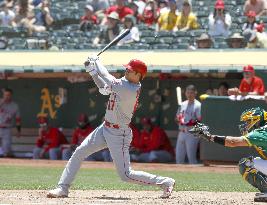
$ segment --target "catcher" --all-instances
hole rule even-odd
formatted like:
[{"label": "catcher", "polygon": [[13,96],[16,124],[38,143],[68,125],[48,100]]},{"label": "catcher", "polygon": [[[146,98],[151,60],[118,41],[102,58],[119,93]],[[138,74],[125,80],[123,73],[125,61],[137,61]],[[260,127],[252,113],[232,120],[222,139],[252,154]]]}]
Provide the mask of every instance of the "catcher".
[{"label": "catcher", "polygon": [[261,108],[257,107],[258,108],[252,108],[243,112],[241,115],[240,120],[242,123],[239,127],[241,132],[241,136],[237,137],[231,136],[226,136],[212,135],[209,131],[209,127],[203,124],[199,123],[192,127],[189,131],[194,135],[198,137],[206,140],[210,142],[214,142],[227,147],[236,147],[245,146],[254,147],[260,156],[255,158],[253,157],[244,158],[239,161],[239,171],[243,178],[249,183],[260,191],[260,193],[256,193],[254,200],[256,202],[267,202],[267,137],[267,112]]}]

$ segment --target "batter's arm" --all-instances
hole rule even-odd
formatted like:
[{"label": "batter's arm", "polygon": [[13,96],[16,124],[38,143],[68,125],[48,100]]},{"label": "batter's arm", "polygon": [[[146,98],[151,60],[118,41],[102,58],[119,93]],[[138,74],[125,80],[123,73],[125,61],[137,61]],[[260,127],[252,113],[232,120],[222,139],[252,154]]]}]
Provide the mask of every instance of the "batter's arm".
[{"label": "batter's arm", "polygon": [[111,89],[110,91],[109,87],[101,77],[96,73],[95,75],[92,75],[92,77],[95,83],[98,88],[100,93],[104,95],[109,95],[111,93]]},{"label": "batter's arm", "polygon": [[97,72],[102,79],[108,86],[112,86],[112,85],[116,79],[115,77],[110,74],[105,66],[103,65],[102,64],[98,59],[95,63],[95,67]]}]

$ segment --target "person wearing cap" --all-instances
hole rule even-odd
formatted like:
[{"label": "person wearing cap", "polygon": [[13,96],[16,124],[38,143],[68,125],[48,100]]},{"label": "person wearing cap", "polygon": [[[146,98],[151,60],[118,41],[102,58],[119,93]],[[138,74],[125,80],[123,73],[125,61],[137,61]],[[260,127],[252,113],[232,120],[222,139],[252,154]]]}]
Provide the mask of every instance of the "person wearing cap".
[{"label": "person wearing cap", "polygon": [[62,152],[62,159],[65,160],[69,160],[69,159],[74,151],[93,130],[93,126],[92,128],[89,122],[87,114],[81,113],[78,118],[77,121],[77,126],[74,130],[73,134],[72,135],[71,143],[68,147],[66,146],[64,150]]},{"label": "person wearing cap", "polygon": [[246,30],[247,29],[255,30],[258,25],[256,22],[256,12],[254,11],[248,11],[246,15],[247,16],[247,20],[242,27],[242,31]]},{"label": "person wearing cap", "polygon": [[209,35],[213,37],[215,36],[219,36],[228,37],[230,33],[230,27],[232,22],[231,17],[229,13],[226,13],[224,4],[223,0],[217,0],[215,4],[215,8],[213,13],[210,14],[208,18],[209,20]]},{"label": "person wearing cap", "polygon": [[191,10],[191,5],[190,1],[186,0],[183,3],[182,11],[181,12],[178,16],[178,17],[176,25],[177,30],[182,31],[186,31],[194,29],[198,29],[199,28],[199,24],[198,24],[196,15],[193,14]]},{"label": "person wearing cap", "polygon": [[107,44],[111,42],[118,34],[119,36],[120,30],[120,29],[119,25],[120,21],[118,13],[114,12],[113,12],[109,14],[107,18],[106,26],[103,27],[100,31],[100,32],[99,36],[96,37],[93,42],[94,45],[103,44]]},{"label": "person wearing cap", "polygon": [[146,4],[143,12],[141,16],[140,17],[141,22],[142,22],[147,25],[150,26],[151,26],[158,22],[157,21],[159,16],[159,10],[156,2],[152,0],[148,0]]},{"label": "person wearing cap", "polygon": [[80,21],[80,30],[85,31],[91,30],[93,27],[93,25],[95,25],[99,23],[98,19],[96,15],[94,15],[94,10],[92,6],[90,5],[86,5],[84,9],[85,13],[81,18]]},{"label": "person wearing cap", "polygon": [[132,43],[140,41],[140,36],[139,29],[135,26],[136,22],[136,20],[134,16],[132,15],[126,15],[123,23],[124,29],[130,29],[130,33],[118,42],[118,45],[120,45]]},{"label": "person wearing cap", "polygon": [[233,33],[235,34],[231,35],[229,39],[227,39],[228,44],[229,48],[236,48],[234,49],[240,48],[244,48],[245,44],[244,37],[239,34],[241,33]]},{"label": "person wearing cap", "polygon": [[163,193],[161,198],[169,198],[171,195],[175,184],[175,180],[169,177],[164,177],[141,171],[136,171],[131,168],[129,150],[132,139],[132,132],[130,125],[133,116],[138,106],[138,101],[141,90],[141,82],[145,77],[147,73],[147,67],[145,63],[138,59],[132,59],[125,66],[125,76],[121,78],[115,78],[100,61],[98,56],[94,55],[86,59],[84,63],[86,70],[92,78],[98,89],[101,94],[110,96],[107,103],[104,121],[91,133],[89,135],[75,151],[65,167],[58,184],[57,188],[49,191],[47,195],[48,198],[68,197],[70,187],[75,178],[75,177],[81,166],[83,159],[92,154],[104,148],[108,148],[111,154],[115,168],[122,181],[142,185],[146,185],[156,186],[162,189]]},{"label": "person wearing cap", "polygon": [[177,20],[178,16],[176,12],[177,7],[176,5],[176,1],[174,0],[169,0],[169,8],[170,8],[168,12],[162,13],[160,15],[157,26],[156,30],[159,31],[159,30],[172,31],[175,29],[176,29]]},{"label": "person wearing cap", "polygon": [[185,157],[187,156],[189,165],[190,164],[194,164],[198,163],[197,158],[197,151],[199,140],[200,139],[195,138],[189,131],[196,123],[201,121],[201,103],[197,100],[196,99],[197,91],[195,86],[193,85],[188,85],[185,90],[185,95],[187,100],[183,101],[181,105],[178,109],[176,115],[175,120],[179,127],[178,140],[177,138],[176,149],[176,163],[179,164],[184,164],[185,162]]},{"label": "person wearing cap", "polygon": [[197,48],[200,49],[207,49],[212,47],[212,41],[210,37],[207,33],[202,33],[196,40]]},{"label": "person wearing cap", "polygon": [[38,123],[40,127],[39,130],[39,136],[37,137],[35,149],[34,147],[33,152],[33,159],[43,159],[47,158],[53,160],[57,160],[61,158],[60,156],[61,152],[61,146],[62,146],[69,143],[68,142],[64,135],[58,128],[52,127],[49,126],[47,117],[46,117],[40,116],[42,117],[38,117]]},{"label": "person wearing cap", "polygon": [[174,160],[174,150],[165,131],[158,126],[153,125],[150,118],[145,117],[141,119],[142,130],[140,132],[140,136],[139,153],[135,155],[132,155],[132,159],[133,161],[149,163],[150,162],[156,162],[163,163],[170,162]]},{"label": "person wearing cap", "polygon": [[265,0],[246,0],[245,4],[244,5],[244,14],[247,15],[249,11],[253,11],[255,12],[257,17],[267,15],[267,4]]},{"label": "person wearing cap", "polygon": [[235,87],[228,90],[228,95],[240,95],[244,96],[249,95],[264,95],[265,89],[263,80],[261,78],[256,76],[255,73],[254,67],[252,65],[248,65],[243,67],[243,78],[241,81],[239,88]]},{"label": "person wearing cap", "polygon": [[247,29],[243,31],[243,35],[247,44],[247,48],[267,48],[267,34],[265,32],[261,33],[256,31],[256,30]]}]

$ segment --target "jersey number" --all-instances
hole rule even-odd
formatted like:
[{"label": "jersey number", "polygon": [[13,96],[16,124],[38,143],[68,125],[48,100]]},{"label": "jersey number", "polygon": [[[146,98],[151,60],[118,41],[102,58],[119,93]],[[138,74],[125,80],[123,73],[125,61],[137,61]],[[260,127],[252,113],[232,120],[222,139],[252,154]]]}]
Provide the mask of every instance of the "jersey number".
[{"label": "jersey number", "polygon": [[115,93],[111,95],[108,102],[107,107],[108,110],[113,110],[115,105],[116,95]]}]

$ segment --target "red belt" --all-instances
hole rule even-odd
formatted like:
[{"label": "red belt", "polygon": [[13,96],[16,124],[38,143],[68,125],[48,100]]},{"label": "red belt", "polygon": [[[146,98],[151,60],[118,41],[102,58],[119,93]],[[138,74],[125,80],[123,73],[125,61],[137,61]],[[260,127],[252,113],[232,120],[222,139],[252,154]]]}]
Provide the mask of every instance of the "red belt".
[{"label": "red belt", "polygon": [[106,127],[117,129],[119,129],[120,128],[118,124],[114,124],[107,121],[104,122],[106,123],[104,123]]}]

